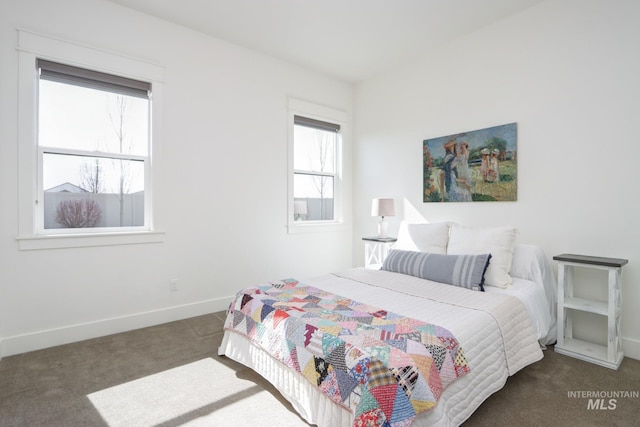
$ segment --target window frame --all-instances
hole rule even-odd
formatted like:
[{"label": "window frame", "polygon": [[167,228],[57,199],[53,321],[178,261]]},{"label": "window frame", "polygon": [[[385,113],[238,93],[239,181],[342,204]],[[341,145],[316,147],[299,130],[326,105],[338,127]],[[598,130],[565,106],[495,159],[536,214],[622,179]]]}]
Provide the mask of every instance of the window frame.
[{"label": "window frame", "polygon": [[[19,58],[18,91],[19,102],[18,143],[18,209],[19,219],[17,240],[20,250],[27,250],[162,242],[165,234],[159,229],[160,220],[155,209],[155,193],[153,183],[160,162],[162,101],[164,72],[163,67],[140,60],[23,30],[18,30],[18,54]],[[42,181],[42,150],[38,143],[38,88],[39,84],[37,59],[49,61],[151,83],[153,98],[150,102],[150,124],[148,162],[145,180],[145,225],[141,227],[116,227],[89,229],[44,229],[43,207],[38,206],[38,201],[43,194]]]},{"label": "window frame", "polygon": [[[150,83],[133,80],[85,69],[38,58],[35,65],[39,70],[38,85],[40,89],[42,80],[55,82],[85,88],[117,93],[121,95],[134,96],[148,101],[146,154],[132,154],[113,152],[96,151],[88,148],[68,148],[43,144],[38,140],[38,184],[36,203],[36,235],[49,234],[53,235],[66,234],[92,234],[108,232],[145,231],[150,230],[151,215],[147,207],[150,203],[149,192],[145,191],[144,198],[143,224],[134,226],[117,226],[82,228],[46,228],[46,211],[45,190],[43,183],[45,160],[45,156],[49,154],[77,157],[90,157],[106,160],[137,161],[143,163],[144,177],[144,190],[150,186],[151,120],[152,96],[152,88]],[[41,97],[38,96],[38,105]]]},{"label": "window frame", "polygon": [[[344,216],[344,181],[343,160],[346,129],[348,125],[346,112],[336,109],[289,97],[288,104],[288,158],[287,227],[289,233],[337,231],[345,229]],[[295,116],[299,116],[304,118],[338,125],[341,130],[337,132],[336,149],[336,171],[331,173],[321,172],[313,172],[312,175],[322,175],[334,177],[333,202],[334,215],[332,220],[296,221],[294,211],[294,175],[298,173],[305,173],[309,171],[295,170],[294,165],[294,136]]]}]

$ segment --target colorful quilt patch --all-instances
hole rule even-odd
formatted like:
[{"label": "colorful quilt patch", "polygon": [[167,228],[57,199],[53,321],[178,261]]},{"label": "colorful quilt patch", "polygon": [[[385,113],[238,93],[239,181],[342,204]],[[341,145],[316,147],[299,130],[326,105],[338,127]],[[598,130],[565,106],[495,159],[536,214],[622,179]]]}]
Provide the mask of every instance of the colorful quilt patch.
[{"label": "colorful quilt patch", "polygon": [[442,327],[402,316],[309,286],[292,279],[280,281],[246,289],[238,293],[230,306],[224,328],[242,334],[280,361],[300,373],[333,401],[351,410],[354,414],[354,426],[409,426],[417,414],[432,409],[436,404],[445,387],[457,378],[470,371],[462,349],[453,335]]}]

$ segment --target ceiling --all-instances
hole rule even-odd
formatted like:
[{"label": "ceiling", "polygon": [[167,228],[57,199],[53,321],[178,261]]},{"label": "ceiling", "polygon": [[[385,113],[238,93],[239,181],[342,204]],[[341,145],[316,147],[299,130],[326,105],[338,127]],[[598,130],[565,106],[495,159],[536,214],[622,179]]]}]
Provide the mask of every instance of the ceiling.
[{"label": "ceiling", "polygon": [[521,11],[544,0],[234,0],[110,0],[110,1],[248,48],[351,82],[363,81],[396,65],[425,55],[429,50]]}]

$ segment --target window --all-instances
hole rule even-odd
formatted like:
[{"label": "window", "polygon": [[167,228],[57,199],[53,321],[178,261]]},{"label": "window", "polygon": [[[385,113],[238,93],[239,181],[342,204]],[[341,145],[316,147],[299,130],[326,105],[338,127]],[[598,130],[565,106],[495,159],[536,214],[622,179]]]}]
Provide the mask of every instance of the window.
[{"label": "window", "polygon": [[336,158],[340,125],[334,124],[295,115],[294,120],[294,220],[305,221],[331,221],[335,220],[334,205],[334,191],[337,169]]},{"label": "window", "polygon": [[342,113],[323,107],[315,106],[306,102],[290,100],[290,117],[291,129],[290,140],[291,170],[290,189],[289,230],[313,226],[323,226],[342,223],[341,209],[342,179],[341,167],[342,145]]},{"label": "window", "polygon": [[38,161],[40,168],[41,190],[38,201],[38,218],[42,218],[40,226],[48,232],[62,229],[67,233],[75,229],[134,227],[144,229],[148,221],[145,215],[145,190],[149,168],[149,139],[151,85],[148,83],[39,59],[36,64],[39,70],[38,101]]},{"label": "window", "polygon": [[19,130],[18,153],[19,182],[18,195],[19,227],[17,239],[21,250],[162,242],[164,233],[158,229],[158,216],[154,214],[153,179],[158,173],[162,118],[163,68],[155,64],[19,29],[19,77],[18,84],[19,106]]}]

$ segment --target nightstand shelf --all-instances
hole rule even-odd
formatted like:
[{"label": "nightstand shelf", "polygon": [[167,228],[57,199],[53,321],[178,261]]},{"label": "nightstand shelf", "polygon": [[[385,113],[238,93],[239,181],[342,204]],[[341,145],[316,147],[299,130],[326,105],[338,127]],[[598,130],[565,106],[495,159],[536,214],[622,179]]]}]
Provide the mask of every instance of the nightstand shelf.
[{"label": "nightstand shelf", "polygon": [[565,294],[564,307],[582,311],[595,313],[607,316],[608,314],[608,306],[607,302],[597,301],[583,298],[571,297],[567,297]]},{"label": "nightstand shelf", "polygon": [[[565,254],[552,257],[558,262],[558,335],[555,350],[559,353],[617,370],[623,358],[622,343],[620,332],[622,296],[621,292],[622,282],[622,267],[627,264],[629,260],[623,259],[598,257],[570,254]],[[599,301],[574,296],[574,267],[581,267],[608,270],[608,301]],[[573,337],[573,310],[597,314],[607,318],[607,345],[601,345],[578,339]]]},{"label": "nightstand shelf", "polygon": [[562,348],[559,349],[556,345],[556,352],[574,357],[575,357],[588,362],[605,366],[612,368],[612,366],[604,365],[601,362],[607,360],[607,354],[608,350],[606,346],[600,345],[586,341],[570,338],[566,338]]}]

